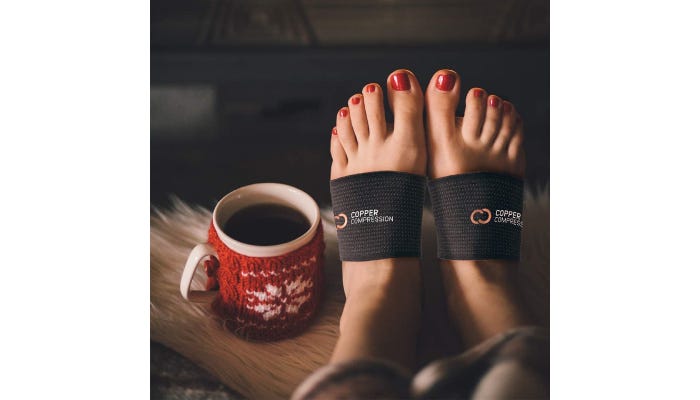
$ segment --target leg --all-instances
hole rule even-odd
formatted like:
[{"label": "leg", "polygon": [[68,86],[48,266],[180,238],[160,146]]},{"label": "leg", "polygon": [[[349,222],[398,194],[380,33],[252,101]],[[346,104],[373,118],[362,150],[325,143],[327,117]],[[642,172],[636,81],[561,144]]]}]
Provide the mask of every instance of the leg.
[{"label": "leg", "polygon": [[331,363],[362,359],[377,359],[390,360],[409,369],[413,367],[415,354],[415,345],[420,319],[420,267],[418,259],[387,259],[363,262],[343,262],[343,278],[346,295],[346,302],[340,322],[340,336],[331,359]]},{"label": "leg", "polygon": [[[467,94],[464,118],[454,118],[460,94],[460,78],[454,71],[441,70],[434,75],[426,90],[427,143],[429,156],[428,172],[431,179],[472,172],[496,172],[523,178],[525,164],[522,143],[522,122],[513,105],[493,95],[489,96],[483,89],[473,88]],[[449,312],[467,348],[497,334],[531,322],[520,301],[516,284],[517,262],[501,260],[442,260],[441,265]]]},{"label": "leg", "polygon": [[509,261],[497,260],[441,260],[441,266],[446,293],[448,309],[464,343],[467,348],[479,343],[495,335],[516,327],[531,324],[531,321],[522,305],[516,282],[517,263]]},{"label": "leg", "polygon": [[[433,362],[418,373],[412,382],[412,395],[417,398],[484,398],[491,399],[514,398],[548,398],[549,363],[549,342],[546,333],[540,328],[524,327],[532,322],[520,302],[516,280],[517,262],[493,259],[441,260],[441,267],[449,312],[468,350],[459,355]],[[522,124],[513,106],[495,96],[488,96],[482,89],[474,88],[467,93],[465,117],[454,119],[461,86],[455,71],[443,70],[437,72],[426,90],[426,99],[429,161],[429,177],[434,178],[478,172],[490,172],[523,178],[524,160],[522,148]],[[509,233],[486,236],[489,232],[517,232],[510,227],[482,230],[471,225],[462,230],[449,231],[451,224],[462,223],[465,213],[447,214],[438,206],[439,216],[450,223],[442,226],[442,238],[456,243],[443,251],[447,258],[475,258],[493,254],[511,257],[518,253],[506,244],[518,240]],[[474,203],[468,196],[477,196],[477,203],[491,201],[489,191],[480,191],[479,182],[470,175],[441,180],[432,186],[437,197],[433,198],[439,206],[443,199],[457,198],[471,209]],[[474,182],[470,190],[451,191],[440,185],[453,180],[457,182]],[[498,251],[483,250],[478,243],[483,238],[499,240]],[[465,217],[478,226],[489,224],[492,218],[490,208],[482,208],[489,217]],[[476,238],[475,247],[461,246],[459,238]],[[502,195],[509,191],[504,183]],[[512,182],[501,177],[497,182]]]},{"label": "leg", "polygon": [[[420,298],[421,288],[419,258],[379,258],[367,261],[344,261],[342,265],[343,279],[346,301],[340,321],[340,335],[329,364],[315,372],[298,387],[292,399],[357,398],[407,398],[410,380],[409,372],[414,366],[417,334],[420,321]],[[397,70],[388,77],[387,88],[388,98],[394,114],[394,124],[390,128],[385,121],[382,90],[378,84],[366,84],[361,94],[353,95],[338,113],[336,125],[332,130],[331,143],[332,166],[331,180],[357,174],[379,171],[395,171],[424,176],[426,172],[426,149],[422,116],[423,98],[418,81],[409,70]]]},{"label": "leg", "polygon": [[[396,258],[357,262],[343,262],[343,281],[346,297],[346,302],[340,322],[340,336],[331,359],[332,363],[364,359],[383,359],[411,369],[415,358],[415,342],[420,319],[420,267],[418,258]],[[426,175],[426,157],[424,132],[422,116],[423,98],[418,81],[410,71],[397,70],[388,77],[387,94],[394,116],[394,125],[389,127],[384,119],[383,96],[381,88],[378,84],[367,84],[361,94],[353,95],[348,101],[348,106],[338,111],[336,126],[331,137],[331,152],[333,159],[331,170],[331,179],[367,172],[382,171],[395,171]]]}]

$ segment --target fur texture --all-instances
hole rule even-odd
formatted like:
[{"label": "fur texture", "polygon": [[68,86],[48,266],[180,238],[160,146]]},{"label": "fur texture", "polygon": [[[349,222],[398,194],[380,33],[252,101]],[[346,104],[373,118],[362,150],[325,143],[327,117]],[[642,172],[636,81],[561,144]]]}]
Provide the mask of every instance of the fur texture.
[{"label": "fur texture", "polygon": [[[293,338],[276,342],[263,343],[245,341],[231,334],[213,318],[207,306],[188,303],[179,294],[180,274],[191,249],[195,244],[206,241],[211,212],[199,206],[192,207],[175,198],[171,210],[154,209],[151,218],[151,339],[167,346],[184,355],[215,375],[225,384],[248,398],[288,398],[296,386],[314,370],[327,363],[338,335],[338,324],[344,301],[336,232],[331,211],[323,210],[323,225],[326,243],[324,295],[318,315],[308,330]],[[549,193],[547,189],[537,194],[526,192],[525,201],[523,243],[520,271],[521,284],[525,299],[540,325],[548,327],[549,313]],[[418,353],[419,367],[436,358],[456,353],[462,350],[447,319],[436,255],[434,223],[431,214],[425,211],[423,221],[423,270],[424,280],[422,324]],[[199,270],[193,282],[193,288],[205,288],[206,275]]]}]

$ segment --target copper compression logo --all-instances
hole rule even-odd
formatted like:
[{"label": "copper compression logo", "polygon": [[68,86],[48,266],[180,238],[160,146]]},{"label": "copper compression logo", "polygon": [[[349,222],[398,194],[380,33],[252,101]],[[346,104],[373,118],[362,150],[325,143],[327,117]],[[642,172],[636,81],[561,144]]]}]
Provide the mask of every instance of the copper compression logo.
[{"label": "copper compression logo", "polygon": [[474,209],[470,215],[470,221],[476,225],[484,225],[493,221],[493,223],[502,223],[511,224],[522,228],[523,223],[521,217],[521,213],[509,210],[498,209],[492,214],[491,210],[487,208]]},{"label": "copper compression logo", "polygon": [[352,225],[366,223],[377,223],[394,222],[394,216],[387,216],[379,215],[379,210],[375,209],[371,209],[367,210],[362,210],[352,211],[350,214],[350,219],[344,212],[334,216],[336,223],[336,228],[339,230],[343,229],[348,225],[348,221]]},{"label": "copper compression logo", "polygon": [[487,207],[482,209],[477,209],[472,212],[470,216],[470,219],[473,224],[487,224],[491,221],[492,217],[491,211]]},{"label": "copper compression logo", "polygon": [[[348,220],[347,215],[343,213],[340,213],[334,217],[336,221],[336,228],[339,230],[345,228],[347,224]],[[343,223],[338,223],[339,219]]]}]

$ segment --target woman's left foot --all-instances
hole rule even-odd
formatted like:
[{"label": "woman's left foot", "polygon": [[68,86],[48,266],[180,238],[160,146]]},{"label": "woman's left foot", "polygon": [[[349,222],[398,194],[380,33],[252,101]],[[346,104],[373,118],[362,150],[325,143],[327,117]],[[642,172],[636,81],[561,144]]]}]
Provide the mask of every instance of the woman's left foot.
[{"label": "woman's left foot", "polygon": [[426,90],[426,107],[428,150],[428,172],[431,179],[452,175],[474,172],[493,172],[507,174],[522,178],[525,170],[525,158],[522,146],[523,138],[523,130],[522,121],[513,104],[480,88],[471,88],[466,95],[466,105],[463,117],[455,117],[461,94],[460,79],[456,72],[449,70],[439,70],[433,77]]},{"label": "woman's left foot", "polygon": [[[522,178],[525,170],[525,158],[523,148],[523,128],[522,121],[513,104],[480,88],[471,88],[466,95],[466,106],[463,117],[455,117],[461,94],[461,79],[455,71],[444,69],[435,73],[425,91],[428,155],[428,174],[431,179],[474,172],[494,172]],[[464,344],[468,347],[496,334],[523,324],[529,321],[519,300],[516,281],[517,262],[503,260],[443,260],[441,264],[448,308],[453,321],[461,333]]]}]

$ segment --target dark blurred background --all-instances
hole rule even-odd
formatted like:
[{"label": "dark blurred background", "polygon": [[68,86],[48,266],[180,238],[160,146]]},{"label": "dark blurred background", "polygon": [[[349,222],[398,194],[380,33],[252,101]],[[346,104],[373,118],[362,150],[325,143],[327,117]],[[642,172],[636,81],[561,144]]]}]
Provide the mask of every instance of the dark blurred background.
[{"label": "dark blurred background", "polygon": [[[416,73],[424,88],[435,70],[450,67],[462,76],[463,90],[476,85],[513,102],[525,120],[525,145],[528,159],[527,182],[532,186],[544,186],[549,181],[549,4],[547,0],[456,1],[452,0],[369,1],[365,0],[151,0],[151,204],[168,207],[171,194],[211,209],[220,197],[239,186],[263,181],[282,182],[304,189],[322,205],[329,204],[329,138],[337,110],[368,82],[384,83],[392,70],[405,67]],[[157,342],[151,344],[151,398],[228,399],[240,396],[217,382],[215,378]]]},{"label": "dark blurred background", "polygon": [[240,185],[265,181],[285,182],[309,192],[320,204],[328,204],[329,138],[337,110],[368,81],[384,84],[389,72],[400,67],[414,71],[424,87],[435,70],[448,67],[460,73],[465,87],[480,86],[514,103],[526,122],[527,182],[542,187],[549,178],[549,3],[545,0],[456,1],[452,0],[369,1],[365,0],[266,0],[152,0],[151,5],[151,202],[156,205],[169,205],[168,194],[175,194],[187,201],[213,207],[217,199]]}]

